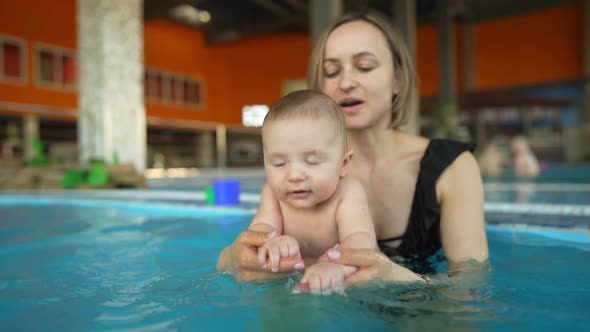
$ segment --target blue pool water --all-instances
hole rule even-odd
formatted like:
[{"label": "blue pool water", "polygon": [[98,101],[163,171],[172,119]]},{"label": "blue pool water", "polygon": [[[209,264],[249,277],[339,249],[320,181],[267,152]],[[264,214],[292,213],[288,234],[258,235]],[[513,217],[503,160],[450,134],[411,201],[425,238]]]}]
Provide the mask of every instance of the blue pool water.
[{"label": "blue pool water", "polygon": [[589,241],[561,241],[544,235],[559,234],[567,240],[568,232],[551,231],[533,232],[495,226],[488,227],[492,269],[482,286],[470,289],[460,289],[441,282],[430,288],[409,288],[392,285],[347,291],[347,295],[315,296],[306,294],[292,295],[289,291],[300,275],[293,275],[283,280],[258,284],[237,283],[214,269],[219,251],[228,244],[247,226],[252,214],[246,211],[144,203],[50,198],[0,196],[0,326],[6,331],[128,330],[253,331],[342,331],[469,330],[526,331],[585,330],[590,316],[590,269],[587,264],[590,251]]},{"label": "blue pool water", "polygon": [[538,177],[531,179],[524,179],[516,177],[510,168],[505,169],[505,173],[501,176],[497,177],[485,177],[486,182],[524,182],[547,183],[590,183],[590,164],[574,164],[552,163],[541,163],[541,171]]}]

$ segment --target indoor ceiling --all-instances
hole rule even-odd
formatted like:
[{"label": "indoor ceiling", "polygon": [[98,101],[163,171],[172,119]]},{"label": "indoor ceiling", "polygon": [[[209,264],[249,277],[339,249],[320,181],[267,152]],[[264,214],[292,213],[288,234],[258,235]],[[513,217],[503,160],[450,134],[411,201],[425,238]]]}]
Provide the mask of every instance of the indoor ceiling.
[{"label": "indoor ceiling", "polygon": [[[236,40],[242,37],[282,31],[308,31],[308,0],[144,0],[144,20],[148,20],[161,17],[167,17],[192,26],[205,32],[207,44],[217,44]],[[577,0],[447,0],[450,4],[451,12],[458,18],[471,20],[476,22],[540,9],[559,4]],[[342,0],[344,11],[362,10],[369,8],[379,11],[392,17],[393,0]],[[437,15],[437,6],[444,1],[432,0],[416,0],[417,20],[419,24],[435,22]],[[184,18],[175,15],[174,7],[183,6],[188,12],[178,11]]]}]

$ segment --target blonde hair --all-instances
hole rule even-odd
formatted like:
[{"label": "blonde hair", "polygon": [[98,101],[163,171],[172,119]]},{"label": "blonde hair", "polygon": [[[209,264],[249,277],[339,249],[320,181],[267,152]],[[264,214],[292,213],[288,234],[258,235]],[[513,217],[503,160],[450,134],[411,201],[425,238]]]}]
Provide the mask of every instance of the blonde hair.
[{"label": "blonde hair", "polygon": [[364,21],[376,27],[384,34],[391,52],[394,66],[394,76],[399,80],[400,86],[400,92],[396,95],[392,96],[392,115],[390,127],[396,129],[406,122],[409,114],[417,107],[417,75],[412,56],[405,41],[402,36],[388,21],[385,17],[373,11],[369,11],[365,13],[349,14],[343,16],[330,25],[322,34],[318,40],[311,54],[308,71],[308,83],[310,88],[314,90],[321,91],[324,78],[323,71],[323,65],[327,40],[331,33],[337,28],[348,23],[358,21]]},{"label": "blonde hair", "polygon": [[[336,129],[337,134],[342,140],[344,153],[348,150],[347,146],[346,127],[344,117],[338,106],[332,98],[320,92],[311,90],[299,90],[286,95],[274,104],[264,118],[263,128],[273,121],[284,119],[302,118],[319,119],[324,119],[328,120],[334,124]],[[264,142],[264,129],[263,131],[263,140]]]}]

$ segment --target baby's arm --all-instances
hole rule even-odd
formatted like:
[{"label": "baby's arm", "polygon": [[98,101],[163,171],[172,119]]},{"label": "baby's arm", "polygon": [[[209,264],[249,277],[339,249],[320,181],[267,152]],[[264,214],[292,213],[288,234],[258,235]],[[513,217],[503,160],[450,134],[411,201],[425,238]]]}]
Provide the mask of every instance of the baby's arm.
[{"label": "baby's arm", "polygon": [[[344,178],[342,186],[342,198],[337,209],[336,215],[339,237],[339,245],[344,248],[375,249],[377,246],[373,222],[369,210],[368,203],[364,189],[361,183],[351,178]],[[333,291],[338,292],[342,292],[344,279],[356,271],[357,267],[338,264],[327,261],[326,257],[322,255],[317,264],[313,265],[307,269],[301,283],[308,283],[311,292],[315,294],[329,294]]]},{"label": "baby's arm", "polygon": [[280,234],[282,231],[282,215],[278,201],[274,196],[268,184],[265,184],[262,189],[258,210],[248,229],[251,230],[265,232],[276,232]]},{"label": "baby's arm", "polygon": [[265,185],[262,190],[259,208],[249,228],[251,230],[266,232],[270,233],[275,232],[273,236],[263,246],[258,248],[258,261],[262,264],[264,268],[270,268],[273,272],[277,272],[279,268],[280,259],[289,257],[294,258],[301,258],[298,244],[295,238],[288,236],[276,236],[282,233],[283,220],[282,215],[278,201],[274,196],[268,185]]},{"label": "baby's arm", "polygon": [[304,287],[300,287],[294,292],[305,291],[309,291],[314,294],[320,294],[327,295],[333,292],[340,293],[344,292],[344,279],[349,275],[356,271],[355,267],[343,265],[327,261],[319,261],[307,268],[303,277],[300,283]]},{"label": "baby's arm", "polygon": [[355,179],[348,177],[343,187],[343,196],[336,213],[336,220],[338,228],[340,246],[344,248],[373,249],[377,248],[374,226],[370,212],[366,193],[362,184]]}]

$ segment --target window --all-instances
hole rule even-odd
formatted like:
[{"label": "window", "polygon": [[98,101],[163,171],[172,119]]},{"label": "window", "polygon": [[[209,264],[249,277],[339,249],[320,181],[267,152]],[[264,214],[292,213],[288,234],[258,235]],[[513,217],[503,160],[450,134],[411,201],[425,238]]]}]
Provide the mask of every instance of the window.
[{"label": "window", "polygon": [[184,104],[184,100],[183,96],[184,94],[183,89],[183,85],[184,79],[179,77],[174,77],[173,80],[173,89],[172,102],[178,104]]},{"label": "window", "polygon": [[159,76],[159,86],[160,92],[159,96],[163,102],[167,102],[170,100],[171,92],[172,89],[171,84],[172,84],[170,75],[164,73],[160,73]]},{"label": "window", "polygon": [[201,85],[200,82],[195,81],[191,80],[188,80],[184,82],[184,97],[185,103],[193,105],[197,105],[201,104],[201,93],[200,89]]},{"label": "window", "polygon": [[269,107],[266,105],[247,105],[242,108],[242,124],[247,127],[261,127],[263,123],[265,117],[269,110]]},{"label": "window", "polygon": [[0,35],[0,81],[18,82],[23,83],[26,79],[26,51],[25,42],[17,38]]},{"label": "window", "polygon": [[144,92],[147,100],[158,100],[159,98],[159,86],[158,73],[151,71],[146,70],[145,73],[144,78],[145,90]]},{"label": "window", "polygon": [[38,45],[36,48],[35,56],[36,68],[36,80],[40,85],[66,89],[75,88],[77,81],[77,74],[76,61],[74,56],[74,52],[62,48],[46,45]]},{"label": "window", "polygon": [[202,88],[203,84],[201,81],[177,75],[172,73],[168,73],[151,69],[146,69],[144,76],[144,88],[146,100],[157,102],[170,105],[176,105],[188,107],[200,107],[204,104],[203,99],[203,93]]}]

